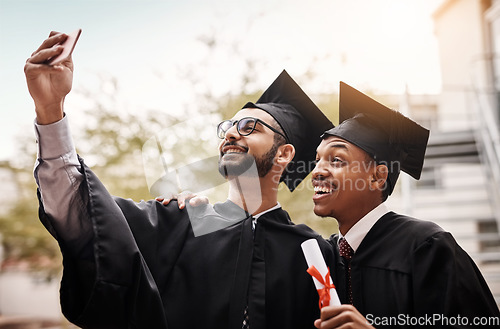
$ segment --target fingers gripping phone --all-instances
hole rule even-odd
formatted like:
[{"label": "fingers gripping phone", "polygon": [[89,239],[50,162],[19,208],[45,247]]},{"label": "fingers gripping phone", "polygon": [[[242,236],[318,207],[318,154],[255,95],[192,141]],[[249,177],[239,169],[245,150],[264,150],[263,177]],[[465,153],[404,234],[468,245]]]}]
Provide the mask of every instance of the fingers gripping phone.
[{"label": "fingers gripping phone", "polygon": [[54,65],[58,64],[59,63],[69,57],[72,53],[77,41],[78,41],[80,35],[82,30],[78,29],[68,34],[68,36],[65,41],[61,44],[64,48],[62,52],[58,55],[48,60],[47,64]]}]

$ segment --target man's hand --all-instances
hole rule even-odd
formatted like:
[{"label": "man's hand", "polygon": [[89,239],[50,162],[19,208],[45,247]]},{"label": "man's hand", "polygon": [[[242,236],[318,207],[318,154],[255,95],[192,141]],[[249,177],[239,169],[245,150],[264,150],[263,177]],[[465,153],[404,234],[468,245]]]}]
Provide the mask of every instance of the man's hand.
[{"label": "man's hand", "polygon": [[340,306],[326,306],[321,309],[321,319],[316,320],[314,324],[316,328],[324,329],[339,328],[343,329],[346,328],[375,328],[370,325],[363,315],[353,306],[348,304],[344,304]]},{"label": "man's hand", "polygon": [[46,61],[62,52],[63,47],[56,45],[62,42],[68,38],[66,34],[51,32],[49,38],[45,40],[26,62],[24,69],[25,74],[29,91],[35,103],[38,124],[49,124],[58,121],[63,118],[63,104],[65,96],[69,93],[72,87],[73,71],[73,64],[71,56],[56,65],[47,65]]},{"label": "man's hand", "polygon": [[164,205],[168,205],[171,200],[177,200],[179,209],[184,209],[186,202],[187,200],[191,206],[196,207],[202,205],[210,203],[206,196],[199,196],[193,193],[188,191],[181,192],[182,193],[165,197],[167,196],[158,196],[155,200],[160,202]]}]

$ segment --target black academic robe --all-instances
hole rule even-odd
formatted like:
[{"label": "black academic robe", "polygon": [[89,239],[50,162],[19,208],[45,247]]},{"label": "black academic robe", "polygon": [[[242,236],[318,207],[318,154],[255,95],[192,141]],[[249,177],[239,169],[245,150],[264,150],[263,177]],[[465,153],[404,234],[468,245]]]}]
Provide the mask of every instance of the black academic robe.
[{"label": "black academic robe", "polygon": [[[318,296],[311,277],[306,273],[307,265],[300,246],[303,241],[314,238],[318,240],[327,264],[334,264],[332,247],[316,233],[304,225],[294,225],[285,210],[277,209],[260,216],[254,233],[250,216],[222,229],[195,238],[186,210],[179,210],[176,201],[166,206],[156,201],[140,202],[112,197],[91,171],[83,165],[85,179],[79,190],[83,200],[88,200],[88,217],[81,220],[91,220],[94,232],[93,238],[84,250],[76,252],[70,248],[71,242],[63,241],[54,230],[41,204],[40,219],[58,240],[63,254],[63,276],[60,292],[63,313],[72,322],[84,328],[139,328],[144,329],[167,328],[188,328],[239,329],[242,325],[244,310],[248,304],[251,328],[314,328],[313,321],[319,317]],[[230,201],[212,206],[216,213],[226,219],[241,209]]]},{"label": "black academic robe", "polygon": [[[494,299],[483,277],[472,259],[456,242],[450,233],[444,231],[436,224],[389,212],[378,220],[365,237],[351,260],[351,276],[353,299],[353,305],[377,328],[418,328],[432,325],[437,328],[455,327],[478,328],[471,324],[475,317],[499,317],[499,311]],[[337,290],[342,303],[347,302],[344,261],[339,257],[336,269]],[[338,254],[337,241],[339,235],[333,235],[329,240]]]}]

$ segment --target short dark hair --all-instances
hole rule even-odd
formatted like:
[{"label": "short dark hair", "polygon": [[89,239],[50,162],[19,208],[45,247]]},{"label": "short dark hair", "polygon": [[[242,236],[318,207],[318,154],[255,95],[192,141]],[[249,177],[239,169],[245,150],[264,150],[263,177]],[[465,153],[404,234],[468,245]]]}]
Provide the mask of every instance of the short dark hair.
[{"label": "short dark hair", "polygon": [[275,146],[280,146],[286,144],[287,142],[284,136],[285,136],[285,132],[275,119],[273,118],[271,122],[269,124],[275,129],[283,135],[281,135],[277,133],[274,134],[274,142]]},{"label": "short dark hair", "polygon": [[[287,144],[287,141],[284,136],[285,136],[284,130],[282,128],[274,118],[273,118],[269,124],[275,129],[278,131],[284,135],[283,136],[279,134],[275,132],[273,140],[273,145],[272,149],[273,149],[275,154],[276,154],[278,147],[282,145]],[[284,180],[285,176],[285,174],[290,166],[292,162],[290,162],[285,168],[282,175],[280,179],[280,182]]]}]

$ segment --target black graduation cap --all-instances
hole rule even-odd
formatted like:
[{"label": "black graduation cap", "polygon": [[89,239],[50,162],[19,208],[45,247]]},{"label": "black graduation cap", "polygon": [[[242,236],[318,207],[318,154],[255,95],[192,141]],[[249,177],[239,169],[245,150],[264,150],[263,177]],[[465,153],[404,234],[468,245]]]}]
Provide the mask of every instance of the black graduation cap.
[{"label": "black graduation cap", "polygon": [[393,190],[401,170],[418,180],[420,177],[423,165],[425,152],[429,136],[429,130],[421,126],[402,114],[383,105],[345,83],[340,82],[339,111],[339,118],[340,124],[336,127],[325,132],[325,138],[329,135],[339,137],[359,147],[373,157],[378,164],[386,164],[389,170],[387,189],[389,196]]},{"label": "black graduation cap", "polygon": [[289,143],[295,147],[296,153],[294,158],[281,177],[281,181],[284,181],[290,191],[293,191],[308,174],[314,166],[313,162],[315,158],[316,148],[321,141],[321,135],[324,131],[333,127],[332,123],[321,111],[290,76],[284,69],[283,71],[261,96],[256,103],[249,102],[242,108],[257,108],[265,111],[271,115],[278,123],[283,130]]}]

